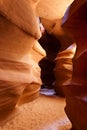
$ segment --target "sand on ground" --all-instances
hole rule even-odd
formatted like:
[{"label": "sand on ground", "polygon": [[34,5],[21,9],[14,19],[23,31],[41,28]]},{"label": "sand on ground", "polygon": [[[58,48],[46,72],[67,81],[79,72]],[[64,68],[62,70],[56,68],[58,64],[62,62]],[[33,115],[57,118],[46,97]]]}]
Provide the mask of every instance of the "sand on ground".
[{"label": "sand on ground", "polygon": [[25,104],[20,107],[20,113],[6,124],[2,127],[0,127],[0,130],[70,130],[71,126],[71,124],[66,115],[64,111],[65,103],[65,98],[60,97],[56,96],[48,96],[40,94],[40,96],[35,100],[29,103],[27,103]]}]

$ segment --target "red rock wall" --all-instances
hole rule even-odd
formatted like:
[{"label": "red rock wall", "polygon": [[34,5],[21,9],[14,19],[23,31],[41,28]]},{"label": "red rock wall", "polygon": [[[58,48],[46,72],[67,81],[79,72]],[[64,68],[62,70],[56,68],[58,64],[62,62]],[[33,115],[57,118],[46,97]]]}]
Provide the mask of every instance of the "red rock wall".
[{"label": "red rock wall", "polygon": [[63,27],[73,34],[75,40],[77,45],[77,48],[75,56],[73,60],[73,71],[72,78],[69,82],[65,84],[64,90],[66,97],[66,105],[65,109],[66,113],[70,120],[71,120],[73,129],[78,130],[86,130],[87,128],[87,121],[86,123],[87,117],[87,66],[86,68],[87,64],[87,29],[87,2],[86,0],[80,1],[82,0],[75,0],[71,6],[69,11],[66,13],[67,15],[68,16],[63,25]]}]

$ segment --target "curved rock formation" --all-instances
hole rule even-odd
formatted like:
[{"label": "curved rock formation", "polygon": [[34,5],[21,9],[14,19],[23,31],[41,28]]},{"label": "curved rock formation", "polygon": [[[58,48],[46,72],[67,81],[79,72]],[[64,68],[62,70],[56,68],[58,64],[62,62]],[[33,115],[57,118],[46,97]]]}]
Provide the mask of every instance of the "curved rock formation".
[{"label": "curved rock formation", "polygon": [[75,40],[77,45],[77,48],[75,56],[73,60],[73,72],[71,80],[65,84],[64,88],[64,92],[66,96],[66,105],[65,110],[67,115],[71,121],[72,122],[72,126],[74,130],[87,130],[87,66],[86,68],[87,64],[87,2],[86,0],[80,1],[82,0],[74,0],[74,1],[68,9],[63,20],[63,28],[73,34]]},{"label": "curved rock formation", "polygon": [[66,10],[69,5],[73,0],[60,0],[62,1],[58,0],[39,0],[37,5],[36,8],[36,13],[37,13],[39,17],[44,18],[49,20],[53,20],[62,18]]},{"label": "curved rock formation", "polygon": [[[59,19],[59,23],[60,23],[66,9],[69,4],[70,0],[66,2],[66,0],[60,1],[51,1],[48,5],[48,0],[47,1],[39,0],[1,0],[0,3],[0,125],[4,124],[4,123],[12,117],[21,104],[31,101],[37,97],[38,97],[41,84],[41,81],[40,76],[41,70],[39,66],[38,67],[38,63],[43,57],[47,56],[45,52],[39,44],[37,40],[41,37],[41,34],[36,15],[42,18],[48,18],[48,20],[54,20],[54,22],[56,18]],[[61,24],[56,24],[58,26],[54,26],[55,24],[52,24],[53,27],[61,26]],[[62,2],[67,3],[64,5],[62,5]],[[54,4],[53,8],[52,9],[51,5]],[[59,14],[58,12],[56,9],[59,9]],[[59,3],[61,5],[58,8]],[[64,8],[61,8],[61,6],[64,6]],[[54,30],[53,33],[55,32]]]},{"label": "curved rock formation", "polygon": [[[49,86],[49,88],[54,86],[53,83],[54,85],[55,78],[53,70],[55,66],[54,60],[56,56],[59,51],[60,48],[60,51],[67,49],[67,47],[73,43],[73,38],[68,34],[65,32],[64,31],[61,26],[62,18],[64,14],[66,9],[68,6],[73,0],[61,0],[63,1],[54,0],[52,1],[48,0],[42,1],[44,0],[39,0],[36,6],[36,10],[37,16],[38,14],[41,20],[41,24],[42,23],[47,33],[44,34],[40,40],[40,42],[43,47],[46,51],[47,55],[47,58],[42,60],[40,63],[40,65],[42,69],[42,78],[44,85],[45,86]],[[61,43],[61,48],[60,46]]]},{"label": "curved rock formation", "polygon": [[72,44],[74,43],[74,40],[72,34],[71,36],[71,32],[70,34],[66,29],[65,31],[61,25],[62,25],[62,18],[54,20],[52,20],[41,18],[41,21],[44,27],[49,35],[53,35],[58,41],[59,39],[60,45],[61,43],[60,51],[62,51],[66,49]]},{"label": "curved rock formation", "polygon": [[[47,66],[45,65],[45,66],[44,70],[42,65],[42,78],[47,82],[46,80],[49,79],[49,81],[53,81],[50,86],[55,86],[55,88],[56,92],[59,93],[63,94],[60,89],[59,81],[60,83],[62,79],[62,83],[61,84],[72,75],[72,57],[75,56],[74,55],[74,51],[72,49],[68,50],[67,50],[67,48],[74,43],[74,40],[72,35],[62,28],[61,23],[62,25],[62,18],[64,14],[65,11],[63,7],[62,10],[60,8],[61,4],[64,7],[68,7],[67,2],[65,4],[65,1],[57,1],[53,3],[53,5],[52,6],[52,1],[49,2],[49,5],[48,5],[42,1],[38,2],[40,3],[37,3],[42,5],[39,7],[37,7],[39,12],[40,8],[41,7],[42,7],[41,10],[43,9],[45,10],[45,14],[43,11],[43,16],[41,12],[40,17],[42,23],[49,36],[51,40],[51,42],[47,41],[48,42],[51,44],[46,43],[46,45],[43,44],[43,48],[45,46],[44,50],[45,49],[47,49],[48,45],[50,49],[46,50],[48,59],[44,59],[42,63],[42,64],[48,64]],[[63,70],[63,69],[68,72],[68,76],[64,75]],[[70,66],[70,68],[64,67],[62,69],[63,64]],[[54,48],[52,47],[50,55],[49,54],[50,50],[51,46],[54,46]],[[51,7],[51,6],[53,7],[52,11],[54,12],[50,13]],[[72,56],[68,57],[68,54],[69,53],[70,55],[72,52]],[[59,70],[58,66],[60,66],[60,64],[61,64],[61,69]],[[52,57],[55,53],[55,56],[52,60]],[[65,59],[68,59],[67,63],[66,61],[65,63]],[[68,1],[68,3],[70,3],[73,1]],[[62,61],[60,59],[60,55],[61,55]],[[58,12],[59,8],[61,13]],[[51,56],[51,61],[49,61],[49,60]],[[55,67],[55,71],[53,71],[54,69]],[[62,62],[60,63],[60,60]],[[58,55],[56,54],[59,53]],[[40,5],[36,5],[38,6]],[[55,12],[56,10],[56,14]],[[47,14],[47,18],[46,16]],[[53,40],[52,39],[53,36]],[[56,40],[54,40],[55,38]],[[57,40],[57,44],[56,43]],[[53,41],[53,45],[52,44]],[[65,58],[64,56],[65,54]],[[57,58],[55,57],[57,56]],[[55,65],[56,63],[56,67]],[[49,73],[48,71],[49,69]],[[51,75],[51,79],[50,77]],[[56,81],[55,79],[56,77]],[[55,85],[54,84],[55,81]],[[58,16],[59,15],[61,16]],[[57,49],[58,48],[60,49]],[[56,61],[55,59],[56,58]],[[68,71],[69,70],[71,71]],[[60,74],[61,73],[63,74]],[[63,79],[64,78],[66,79]]]},{"label": "curved rock formation", "polygon": [[25,0],[27,1],[23,0],[18,0],[20,1],[14,0],[15,1],[11,0],[3,0],[1,1],[0,2],[0,14],[1,14],[7,18],[9,20],[10,18],[10,21],[26,32],[28,33],[37,39],[39,39],[41,37],[41,33],[39,28],[39,24],[38,24],[35,11],[33,6],[35,3],[32,4],[32,1],[30,0]]},{"label": "curved rock formation", "polygon": [[65,50],[58,53],[56,58],[55,61],[55,65],[56,65],[54,70],[55,78],[55,86],[54,84],[56,92],[57,93],[64,96],[63,87],[64,87],[64,83],[71,79],[72,78],[73,66],[72,60],[75,54],[76,48],[76,44],[75,43],[73,44]]},{"label": "curved rock formation", "polygon": [[20,105],[27,102],[31,101],[37,97],[38,97],[41,84],[41,81],[40,76],[41,70],[39,66],[38,67],[38,63],[46,54],[36,39],[37,37],[37,40],[40,36],[40,30],[38,26],[38,24],[36,20],[36,17],[33,12],[32,8],[31,8],[27,6],[28,2],[23,1],[25,0],[19,1],[14,0],[14,2],[11,0],[3,0],[1,1],[0,2],[0,49],[0,125],[4,124],[4,123],[12,117],[16,111],[15,111],[18,107]]}]

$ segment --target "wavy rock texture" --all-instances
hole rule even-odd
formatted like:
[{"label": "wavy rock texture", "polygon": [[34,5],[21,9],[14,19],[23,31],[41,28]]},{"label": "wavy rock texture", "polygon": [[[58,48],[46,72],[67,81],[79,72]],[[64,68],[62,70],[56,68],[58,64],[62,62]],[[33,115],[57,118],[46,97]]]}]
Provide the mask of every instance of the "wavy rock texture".
[{"label": "wavy rock texture", "polygon": [[[48,63],[49,69],[50,67],[51,68],[50,65],[52,61],[53,63],[55,62],[52,69],[50,73],[50,70],[48,74],[51,75],[51,73],[53,70],[55,71],[53,72],[51,77],[53,76],[55,77],[52,84],[54,85],[52,86],[55,86],[55,89],[57,93],[59,93],[64,94],[60,91],[62,91],[60,86],[62,85],[65,80],[69,79],[72,75],[72,60],[74,56],[75,52],[71,49],[66,49],[70,46],[74,43],[75,43],[75,41],[72,35],[61,26],[62,24],[62,18],[65,12],[63,9],[65,8],[62,8],[62,11],[60,10],[61,13],[59,14],[58,11],[59,12],[58,9],[60,9],[60,5],[61,6],[63,6],[61,7],[66,6],[67,9],[67,2],[66,3],[65,5],[64,1],[60,1],[60,2],[58,1],[54,2],[53,6],[51,2],[49,2],[49,5],[46,5],[46,3],[42,2],[43,3],[43,7],[46,11],[44,12],[47,13],[47,17],[46,18],[44,13],[43,15],[45,16],[41,16],[41,21],[43,25],[50,37],[54,37],[54,39],[53,44],[55,48],[59,47],[59,50],[55,53],[56,51],[52,50],[55,51],[52,53],[51,52],[51,56],[52,58],[53,54],[54,53],[57,54],[54,56],[56,56],[56,60],[54,61],[54,59],[51,59],[51,61],[50,63],[48,60],[49,65]],[[49,16],[51,15],[50,10],[51,10],[51,6],[48,6],[51,4],[53,8],[53,10],[52,10],[54,15],[53,17]],[[58,40],[57,44],[55,45],[54,41],[57,40]],[[73,1],[68,1],[69,2],[68,5],[69,4]],[[54,14],[55,10],[57,13],[57,16],[56,14],[55,12]],[[56,9],[56,5],[58,8],[59,6],[59,8]],[[59,18],[58,14],[61,16]],[[47,55],[49,53],[49,49],[48,51]],[[49,45],[48,43],[49,47],[51,43],[52,46],[51,42]],[[59,3],[63,3],[61,4],[57,4]],[[47,72],[48,68],[47,68],[46,72]],[[44,70],[43,75],[45,72]],[[50,56],[46,57],[49,58],[49,57]],[[45,9],[48,8],[47,10]],[[65,54],[65,58],[64,56]],[[48,77],[50,77],[49,75]],[[55,81],[55,85],[54,84]],[[55,65],[56,63],[56,66]],[[51,82],[51,79],[50,80]],[[64,5],[63,4],[64,3]]]},{"label": "wavy rock texture", "polygon": [[[69,4],[70,1],[67,0],[67,2],[64,0],[60,2],[54,1],[44,1],[26,0],[13,0],[15,1],[9,0],[1,0],[0,3],[0,125],[4,124],[4,123],[15,115],[17,109],[18,109],[21,104],[31,101],[37,97],[38,97],[41,84],[40,73],[41,71],[39,65],[38,67],[38,63],[43,57],[47,56],[45,52],[42,48],[37,41],[41,36],[41,34],[38,22],[37,23],[36,15],[44,18],[53,19],[58,17],[59,18],[63,16],[66,9]],[[57,9],[56,11],[57,8],[62,11],[58,13]],[[66,5],[61,4],[63,3],[62,2],[66,3]],[[65,9],[61,8],[62,5]],[[59,9],[58,6],[56,5],[60,5]]]},{"label": "wavy rock texture", "polygon": [[[4,17],[5,16],[0,15],[0,124],[2,124],[8,117],[15,109],[17,105],[30,101],[36,98],[39,94],[39,90],[41,85],[40,72],[41,70],[39,66],[38,67],[38,63],[46,54],[45,52],[39,44],[37,40],[36,40],[14,24],[12,23]],[[26,98],[27,100],[25,101],[24,99]]]},{"label": "wavy rock texture", "polygon": [[[55,49],[56,50],[52,50],[50,56],[49,55],[50,49],[45,52],[47,52],[47,59],[45,59],[41,62],[44,62],[41,64],[43,71],[42,69],[43,76],[42,74],[43,82],[47,82],[47,85],[48,87],[50,83],[51,85],[49,86],[53,86],[55,78],[53,70],[55,66],[54,61],[55,60],[51,58],[51,61],[49,61],[49,58],[55,56],[52,54],[56,54],[54,55],[56,56],[58,52],[64,51],[66,49],[72,44],[74,43],[74,41],[72,35],[71,35],[64,30],[61,26],[62,22],[62,18],[64,14],[66,9],[70,3],[72,3],[73,0],[63,1],[65,0],[60,1],[54,0],[56,1],[51,1],[47,0],[43,1],[44,0],[40,1],[39,1],[36,7],[37,14],[39,14],[41,21],[45,29],[49,35],[49,37],[52,37],[56,40],[52,41],[52,38],[49,38],[51,42],[48,42],[50,43],[46,46],[49,46],[49,49],[51,45],[52,47],[52,42]],[[57,44],[53,43],[56,41],[57,41]],[[47,47],[43,47],[46,49],[47,49]],[[45,65],[45,70],[43,66]],[[47,37],[43,38],[46,39],[46,38]],[[59,48],[61,49],[57,49],[57,48]],[[45,64],[46,62],[47,66]],[[49,81],[46,80],[49,79]],[[49,66],[54,66],[52,67]],[[44,13],[43,11],[44,9]],[[55,51],[57,50],[57,52]],[[49,73],[48,71],[49,69]],[[53,78],[53,82],[52,80]],[[47,4],[48,3],[50,4]]]},{"label": "wavy rock texture", "polygon": [[[73,60],[73,72],[71,80],[67,83],[65,84],[64,88],[64,92],[66,96],[66,106],[65,110],[67,115],[71,121],[72,123],[73,129],[78,130],[86,130],[87,128],[87,122],[86,124],[87,116],[87,66],[87,34],[87,14],[87,2],[86,0],[80,1],[82,0],[75,0],[70,7],[66,13],[67,17],[65,15],[65,21],[63,25],[63,28],[67,29],[68,31],[72,33],[76,42],[77,46],[77,48],[75,56]],[[74,8],[75,5],[75,10]]]},{"label": "wavy rock texture", "polygon": [[63,95],[64,95],[63,88],[64,87],[64,83],[65,83],[72,78],[73,68],[73,64],[72,60],[75,54],[76,50],[76,44],[75,43],[73,44],[65,50],[58,53],[56,58],[55,61],[55,67],[54,71],[56,80],[55,81],[55,89],[58,94]]},{"label": "wavy rock texture", "polygon": [[41,35],[40,28],[39,30],[39,25],[36,18],[36,14],[34,8],[33,9],[32,4],[30,0],[18,0],[20,1],[14,0],[15,1],[11,0],[3,0],[1,1],[0,2],[0,13],[6,17],[8,19],[18,26],[19,28],[23,29],[23,30],[31,35],[37,39],[39,39]]},{"label": "wavy rock texture", "polygon": [[[56,0],[40,0],[37,5],[36,7],[36,11],[37,15],[41,18],[41,21],[44,27],[48,33],[55,36],[61,43],[61,51],[67,49],[68,46],[69,48],[69,45],[73,44],[74,40],[73,42],[73,37],[61,27],[62,21],[62,19],[68,6],[74,1],[72,0],[60,0],[62,1]],[[47,4],[48,3],[50,4]]]}]

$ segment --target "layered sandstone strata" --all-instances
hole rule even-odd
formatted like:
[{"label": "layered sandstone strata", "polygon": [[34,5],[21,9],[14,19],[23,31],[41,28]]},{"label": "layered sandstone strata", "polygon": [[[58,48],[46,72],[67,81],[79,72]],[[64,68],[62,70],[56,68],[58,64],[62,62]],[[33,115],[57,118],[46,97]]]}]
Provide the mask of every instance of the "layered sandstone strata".
[{"label": "layered sandstone strata", "polygon": [[55,89],[57,93],[63,96],[64,96],[63,88],[65,83],[66,82],[72,78],[73,68],[73,61],[72,63],[76,50],[76,44],[75,43],[71,45],[66,49],[65,50],[58,53],[56,58],[55,61],[55,70],[54,68],[55,77],[56,81],[55,79]]},{"label": "layered sandstone strata", "polygon": [[72,124],[74,130],[86,130],[87,128],[87,121],[86,123],[87,117],[87,66],[86,68],[87,64],[87,2],[86,0],[80,1],[82,0],[74,0],[74,1],[70,6],[67,11],[63,20],[63,28],[73,34],[75,40],[77,45],[77,48],[75,56],[73,60],[73,72],[71,80],[65,84],[64,91],[64,92],[66,96],[66,105],[65,109],[66,113],[70,120],[71,120]]},{"label": "layered sandstone strata", "polygon": [[21,0],[23,1],[18,1],[14,0],[14,2],[11,0],[4,0],[0,1],[0,51],[0,126],[13,116],[15,112],[14,111],[19,108],[18,106],[24,103],[31,101],[37,97],[39,96],[39,92],[41,84],[41,81],[40,76],[41,70],[38,64],[38,63],[46,54],[45,52],[37,41],[39,37],[40,39],[41,34],[40,32],[39,25],[37,22],[36,16],[31,6],[31,4],[27,1]]}]

